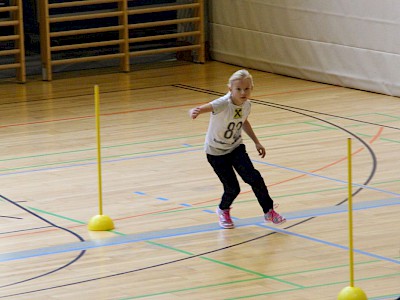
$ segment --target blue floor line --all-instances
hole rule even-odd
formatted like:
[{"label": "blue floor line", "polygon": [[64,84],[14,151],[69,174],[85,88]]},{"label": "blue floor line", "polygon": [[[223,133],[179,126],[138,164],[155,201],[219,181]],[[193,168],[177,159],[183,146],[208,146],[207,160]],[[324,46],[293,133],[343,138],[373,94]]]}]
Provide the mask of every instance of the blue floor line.
[{"label": "blue floor line", "polygon": [[[346,184],[347,186],[348,182],[347,181],[321,175],[314,173],[292,168],[279,165],[261,161],[257,161],[255,160],[252,162],[266,165],[277,168],[284,169],[289,171],[306,175],[320,178],[325,179],[336,182]],[[365,189],[372,190],[392,195],[398,197],[400,197],[400,193],[393,192],[366,185],[354,183],[353,181],[352,185],[353,187],[357,187]]]},{"label": "blue floor line", "polygon": [[[216,222],[214,223],[178,228],[135,234],[104,239],[65,244],[42,248],[0,254],[0,262],[12,261],[62,253],[86,250],[96,248],[126,244],[144,241],[154,240],[214,231],[222,230]],[[287,230],[265,225],[262,216],[258,217],[234,220],[236,227],[253,226],[261,226],[270,230],[290,235],[294,235],[301,238],[347,250],[347,247],[299,234],[294,233]],[[292,220],[347,212],[347,205],[341,205],[339,206],[328,207],[292,212],[285,213],[286,220]],[[389,198],[380,200],[366,201],[362,203],[357,203],[352,206],[354,211],[400,205],[400,198]],[[358,253],[389,262],[400,264],[400,261],[355,249],[354,251]]]}]

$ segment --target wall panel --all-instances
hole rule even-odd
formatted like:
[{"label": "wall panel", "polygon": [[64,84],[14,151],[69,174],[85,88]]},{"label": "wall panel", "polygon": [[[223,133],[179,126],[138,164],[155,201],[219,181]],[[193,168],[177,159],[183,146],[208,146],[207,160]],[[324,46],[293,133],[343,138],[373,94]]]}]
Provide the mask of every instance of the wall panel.
[{"label": "wall panel", "polygon": [[335,1],[313,0],[304,1],[276,0],[214,0],[209,3],[209,15],[212,57],[217,60],[246,67],[307,79],[392,95],[400,96],[400,39],[398,38],[400,30],[400,2],[391,0],[376,1],[372,0]]}]

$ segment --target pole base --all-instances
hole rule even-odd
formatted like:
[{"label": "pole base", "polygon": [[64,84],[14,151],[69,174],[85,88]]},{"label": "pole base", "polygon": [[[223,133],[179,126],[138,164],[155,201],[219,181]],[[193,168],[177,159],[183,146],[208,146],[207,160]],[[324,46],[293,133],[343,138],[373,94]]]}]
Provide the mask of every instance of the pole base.
[{"label": "pole base", "polygon": [[109,216],[105,215],[97,215],[93,217],[92,217],[89,222],[88,225],[88,229],[92,231],[108,231],[114,229],[114,224],[112,220]]},{"label": "pole base", "polygon": [[367,296],[366,295],[363,290],[357,287],[353,287],[350,286],[343,288],[339,294],[337,300],[368,300]]}]

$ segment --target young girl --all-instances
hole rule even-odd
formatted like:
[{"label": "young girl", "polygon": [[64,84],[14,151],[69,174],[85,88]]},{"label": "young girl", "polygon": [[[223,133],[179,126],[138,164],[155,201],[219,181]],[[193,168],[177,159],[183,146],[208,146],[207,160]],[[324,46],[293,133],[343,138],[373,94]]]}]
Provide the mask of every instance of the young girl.
[{"label": "young girl", "polygon": [[244,182],[250,185],[264,213],[264,217],[267,222],[271,222],[275,224],[282,224],[287,220],[277,213],[273,208],[273,201],[269,195],[266,185],[259,171],[255,169],[247,153],[242,140],[242,129],[252,139],[259,154],[263,159],[266,155],[265,148],[261,145],[250,124],[248,118],[251,108],[251,104],[248,99],[253,88],[253,80],[251,74],[246,70],[239,70],[230,77],[228,85],[229,91],[226,95],[201,106],[191,109],[189,113],[193,120],[203,113],[211,112],[209,125],[205,141],[205,151],[207,155],[207,159],[223,185],[224,191],[221,201],[216,211],[219,218],[219,223],[222,228],[234,228],[234,224],[230,216],[231,205],[240,192],[240,186],[234,170],[240,175]]}]

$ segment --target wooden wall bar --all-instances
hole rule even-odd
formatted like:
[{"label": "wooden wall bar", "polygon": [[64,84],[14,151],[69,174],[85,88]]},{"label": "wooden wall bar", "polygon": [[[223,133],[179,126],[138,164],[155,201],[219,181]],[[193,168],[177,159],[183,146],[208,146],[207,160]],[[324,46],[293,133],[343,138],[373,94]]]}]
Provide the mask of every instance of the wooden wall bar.
[{"label": "wooden wall bar", "polygon": [[[16,77],[19,82],[25,82],[26,80],[25,52],[24,41],[23,19],[22,8],[22,0],[11,0],[8,6],[0,7],[0,33],[1,31],[0,40],[0,57],[6,57],[4,63],[0,63],[0,70],[12,69],[16,69]],[[11,60],[7,59],[11,57]]]},{"label": "wooden wall bar", "polygon": [[[60,3],[51,3],[47,0],[40,6],[40,26],[42,65],[42,72],[43,80],[52,80],[52,66],[64,64],[113,59],[120,59],[120,66],[122,71],[129,71],[129,65],[124,57],[128,54],[120,51],[122,49],[127,50],[123,47],[125,40],[126,23],[124,25],[124,14],[126,14],[126,7],[121,3],[127,0],[99,0],[77,1],[67,1]],[[111,8],[106,10],[100,7],[105,4],[109,4]],[[102,40],[97,39],[100,33],[108,39]],[[110,22],[113,18],[119,21],[114,25]],[[72,11],[67,13],[64,11]]]},{"label": "wooden wall bar", "polygon": [[[135,3],[127,0],[103,0],[65,1],[61,3],[44,0],[40,8],[40,26],[42,67],[42,74],[43,80],[52,80],[53,66],[65,64],[114,59],[120,59],[120,69],[125,72],[130,71],[130,58],[142,55],[156,54],[170,52],[191,51],[196,54],[193,59],[199,62],[205,62],[204,39],[204,0],[182,1],[170,3],[135,6]],[[162,20],[162,13],[167,16]],[[169,29],[165,30],[166,25]]]}]

